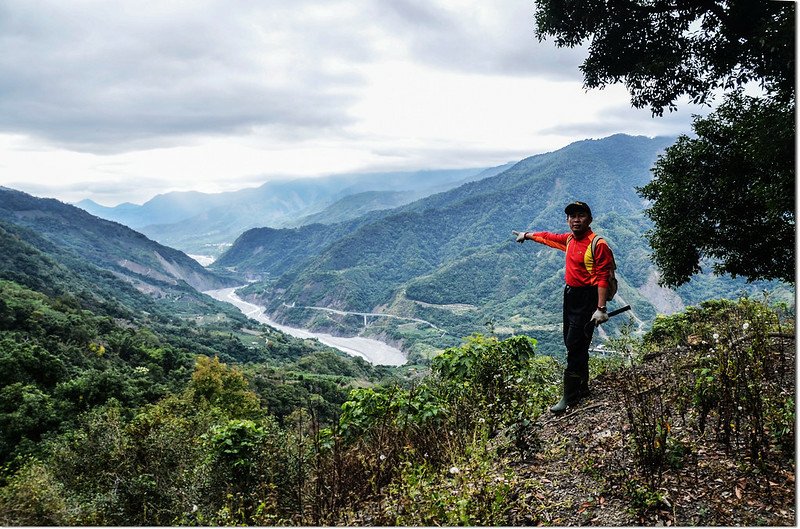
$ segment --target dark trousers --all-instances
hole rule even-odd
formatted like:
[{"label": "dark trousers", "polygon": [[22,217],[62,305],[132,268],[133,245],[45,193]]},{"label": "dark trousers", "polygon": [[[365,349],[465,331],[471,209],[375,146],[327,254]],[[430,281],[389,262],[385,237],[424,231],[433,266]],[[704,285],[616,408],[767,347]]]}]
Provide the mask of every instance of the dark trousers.
[{"label": "dark trousers", "polygon": [[587,337],[585,328],[596,308],[598,299],[597,287],[574,287],[566,286],[564,291],[563,312],[563,328],[564,342],[567,349],[567,365],[564,376],[573,376],[588,379],[589,348],[594,327],[590,327],[591,331]]}]

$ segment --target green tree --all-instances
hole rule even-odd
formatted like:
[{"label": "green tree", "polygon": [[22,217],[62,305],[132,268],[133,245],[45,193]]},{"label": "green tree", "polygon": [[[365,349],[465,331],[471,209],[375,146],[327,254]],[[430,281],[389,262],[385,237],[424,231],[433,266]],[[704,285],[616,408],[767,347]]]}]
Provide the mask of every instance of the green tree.
[{"label": "green tree", "polygon": [[654,180],[640,189],[640,194],[653,202],[647,213],[656,226],[648,233],[654,260],[661,270],[663,283],[676,286],[687,282],[693,274],[700,272],[703,258],[712,258],[715,272],[746,276],[750,280],[762,279],[794,282],[795,267],[794,246],[795,227],[794,164],[795,149],[794,130],[794,106],[769,99],[747,97],[735,92],[711,116],[695,121],[696,138],[681,136],[657,162],[654,168]]},{"label": "green tree", "polygon": [[[538,0],[535,15],[539,40],[553,36],[558,46],[574,47],[588,41],[588,56],[581,67],[586,88],[599,88],[622,81],[631,93],[633,107],[649,107],[654,115],[662,115],[664,108],[675,109],[678,98],[688,96],[693,102],[710,104],[717,92],[725,93],[723,103],[707,118],[696,117],[693,126],[696,138],[682,137],[657,160],[653,181],[638,192],[653,203],[646,212],[655,225],[648,235],[655,263],[662,271],[661,283],[672,286],[683,284],[700,270],[703,259],[711,259],[715,272],[746,276],[747,280],[776,279],[794,283],[794,247],[795,43],[795,2],[764,2],[748,0],[683,0],[675,3],[664,0]],[[760,97],[744,96],[743,89],[758,82]]]},{"label": "green tree", "polygon": [[661,115],[666,106],[673,111],[677,99],[685,94],[696,103],[708,103],[718,89],[729,90],[753,81],[759,82],[766,92],[779,94],[785,103],[794,97],[794,33],[795,3],[746,0],[557,0],[537,0],[535,13],[536,31],[539,41],[552,36],[559,47],[575,47],[588,41],[588,56],[580,68],[587,88],[599,88],[622,81],[631,93],[633,105],[638,108],[650,107],[654,114]]},{"label": "green tree", "polygon": [[29,450],[33,448],[31,444],[39,441],[42,435],[55,426],[58,422],[56,407],[52,398],[35,386],[17,382],[0,389],[0,460],[4,460],[16,449]]},{"label": "green tree", "polygon": [[260,415],[260,405],[258,397],[250,388],[248,382],[241,371],[237,368],[229,366],[221,362],[218,357],[210,358],[201,354],[197,359],[195,369],[188,387],[193,401],[198,404],[208,404],[219,408],[234,417],[248,418]]}]

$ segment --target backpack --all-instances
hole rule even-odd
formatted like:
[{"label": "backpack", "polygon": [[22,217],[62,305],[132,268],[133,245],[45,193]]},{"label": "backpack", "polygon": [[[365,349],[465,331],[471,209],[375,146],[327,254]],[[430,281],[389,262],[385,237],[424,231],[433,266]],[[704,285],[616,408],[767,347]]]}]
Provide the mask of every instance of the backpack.
[{"label": "backpack", "polygon": [[[615,274],[617,267],[612,250],[611,254],[612,264],[608,279],[609,286],[608,287],[606,301],[612,301],[618,290],[618,281]],[[603,238],[593,233],[590,245],[590,249],[593,262],[594,260],[594,255],[596,251],[596,247],[599,240],[603,239]],[[570,234],[567,240],[567,245],[573,238],[573,236]],[[609,249],[611,251],[610,246]]]}]

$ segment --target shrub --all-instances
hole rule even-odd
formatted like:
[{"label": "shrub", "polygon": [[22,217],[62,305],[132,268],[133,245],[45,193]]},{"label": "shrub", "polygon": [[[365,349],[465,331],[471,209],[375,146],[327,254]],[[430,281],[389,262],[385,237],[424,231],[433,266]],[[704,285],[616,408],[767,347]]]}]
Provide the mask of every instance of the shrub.
[{"label": "shrub", "polygon": [[54,476],[48,465],[36,460],[31,459],[12,477],[4,487],[0,488],[0,523],[4,526],[36,526],[40,525],[53,526],[69,525],[75,523],[70,517],[62,486]]},{"label": "shrub", "polygon": [[[387,486],[400,497],[412,493],[402,482],[416,475],[434,476],[451,467],[454,461],[471,461],[469,454],[487,462],[491,459],[487,454],[516,441],[529,440],[528,429],[552,398],[558,388],[559,372],[553,358],[535,356],[535,341],[526,337],[514,337],[504,340],[474,335],[461,346],[447,350],[432,362],[433,375],[411,389],[392,387],[356,389],[343,405],[338,427],[323,443],[331,449],[322,452],[317,489],[329,491],[325,501],[328,513],[358,510],[358,500],[385,493]],[[466,490],[460,500],[471,506],[463,513],[475,511],[483,513],[476,517],[464,516],[473,521],[500,519],[506,500],[497,499],[497,505],[491,507],[496,489]],[[349,519],[323,514],[313,523],[336,523]],[[434,490],[445,486],[434,479],[427,486]],[[447,520],[456,524],[461,518],[449,516]]]},{"label": "shrub", "polygon": [[794,361],[790,352],[794,345],[794,336],[781,316],[782,312],[759,301],[743,298],[736,301],[720,300],[704,302],[698,307],[691,307],[681,314],[656,319],[651,332],[644,337],[645,344],[654,347],[660,344],[673,347],[679,354],[680,363],[674,367],[677,371],[683,368],[685,372],[675,374],[674,379],[681,383],[675,392],[682,416],[691,407],[696,418],[695,426],[702,434],[710,426],[719,441],[728,449],[746,448],[748,456],[762,463],[773,441],[786,448],[794,445]]},{"label": "shrub", "polygon": [[467,423],[479,418],[486,420],[491,428],[500,428],[512,424],[524,428],[530,425],[530,420],[539,414],[550,399],[559,379],[555,362],[549,357],[535,357],[536,341],[526,336],[515,336],[502,341],[473,334],[462,347],[448,349],[432,361],[432,370],[443,382],[443,391],[453,402],[453,406]]},{"label": "shrub", "polygon": [[200,498],[201,512],[206,514],[203,523],[217,525],[273,525],[279,521],[289,519],[292,513],[302,511],[296,496],[296,470],[291,461],[291,436],[287,436],[278,426],[274,419],[269,418],[257,422],[246,419],[233,419],[223,424],[213,426],[206,434],[202,435],[207,461],[209,465],[207,479]]},{"label": "shrub", "polygon": [[671,414],[669,405],[665,400],[663,388],[659,385],[651,385],[643,375],[634,370],[630,374],[631,380],[623,391],[623,400],[632,438],[632,442],[637,461],[646,472],[652,486],[656,485],[660,479],[667,457],[671,426]]},{"label": "shrub", "polygon": [[480,445],[476,445],[469,457],[453,461],[449,467],[436,467],[425,463],[417,464],[407,461],[401,462],[399,476],[388,488],[378,522],[385,525],[410,526],[488,526],[507,525],[511,511],[518,506],[517,489],[518,483],[513,470],[498,471],[491,464],[494,455],[486,452]]}]

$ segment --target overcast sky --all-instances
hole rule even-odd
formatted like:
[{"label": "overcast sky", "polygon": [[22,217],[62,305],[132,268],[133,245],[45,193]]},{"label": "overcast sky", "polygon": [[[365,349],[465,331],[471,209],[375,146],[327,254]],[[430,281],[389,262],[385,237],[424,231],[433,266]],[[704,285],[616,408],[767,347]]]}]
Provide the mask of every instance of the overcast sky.
[{"label": "overcast sky", "polygon": [[652,119],[649,111],[633,109],[623,85],[586,92],[578,67],[585,56],[584,50],[557,49],[551,41],[537,42],[533,26],[533,2],[526,0],[312,0],[69,1],[3,0],[0,8],[0,185],[70,202],[89,198],[106,205],[145,201],[160,193],[178,190],[217,192],[253,187],[273,178],[387,170],[488,167],[557,149],[579,139],[604,137],[618,132],[651,136],[690,133],[691,114],[702,110],[681,105],[679,112]]}]

